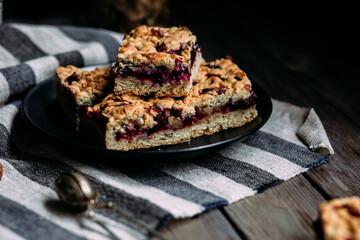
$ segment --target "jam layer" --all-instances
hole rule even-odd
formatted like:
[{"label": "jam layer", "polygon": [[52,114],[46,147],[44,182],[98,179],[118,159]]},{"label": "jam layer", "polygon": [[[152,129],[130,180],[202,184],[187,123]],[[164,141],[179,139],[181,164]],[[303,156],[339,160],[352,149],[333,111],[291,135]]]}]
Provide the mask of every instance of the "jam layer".
[{"label": "jam layer", "polygon": [[127,139],[129,140],[138,137],[145,136],[149,136],[157,132],[165,130],[175,130],[180,128],[175,128],[171,125],[170,125],[168,120],[170,116],[181,120],[182,124],[181,128],[188,127],[196,123],[202,119],[212,114],[219,113],[225,114],[231,112],[241,109],[247,109],[256,104],[256,99],[257,97],[255,93],[253,93],[248,97],[238,101],[233,102],[231,99],[226,103],[213,110],[211,113],[207,113],[200,108],[196,107],[195,110],[195,114],[186,117],[182,117],[182,109],[171,109],[163,108],[160,106],[156,106],[155,108],[158,113],[157,117],[154,119],[157,123],[153,128],[149,129],[143,129],[140,124],[134,124],[131,128],[127,128],[124,132],[117,132],[115,136],[116,140]]},{"label": "jam layer", "polygon": [[[116,62],[112,69],[111,73],[113,77],[117,78],[121,77],[122,78],[131,77],[143,81],[150,81],[154,84],[160,84],[166,83],[177,84],[185,82],[190,82],[191,72],[196,56],[200,51],[198,44],[195,44],[191,52],[191,61],[190,65],[184,65],[182,61],[177,60],[174,68],[170,70],[165,67],[161,66],[153,68],[149,68],[145,66],[141,65],[137,66],[129,66],[127,65],[121,68],[119,66],[119,62]],[[169,54],[175,54],[180,55],[184,49],[180,49],[176,50],[172,50],[167,52]]]}]

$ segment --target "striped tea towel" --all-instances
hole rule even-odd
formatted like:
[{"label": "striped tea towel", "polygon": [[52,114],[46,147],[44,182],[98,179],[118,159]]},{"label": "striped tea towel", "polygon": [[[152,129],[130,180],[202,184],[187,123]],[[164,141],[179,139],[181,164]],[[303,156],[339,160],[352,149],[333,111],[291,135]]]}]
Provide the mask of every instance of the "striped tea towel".
[{"label": "striped tea towel", "polygon": [[[93,186],[99,193],[101,202],[113,202],[122,209],[154,229],[159,229],[172,219],[190,217],[217,206],[226,205],[265,190],[270,187],[326,162],[332,155],[333,151],[321,122],[313,109],[302,108],[286,103],[273,100],[273,114],[261,130],[241,142],[237,141],[210,156],[195,159],[150,162],[134,167],[115,166],[107,163],[105,159],[86,161],[71,153],[59,149],[56,143],[26,125],[18,111],[21,104],[21,98],[28,89],[51,76],[56,66],[74,63],[79,66],[111,62],[121,39],[121,35],[102,30],[85,28],[23,25],[0,25],[0,98],[2,102],[0,109],[0,162],[3,166],[3,176],[0,182],[0,225],[1,239],[113,239],[113,234],[122,239],[142,239],[147,237],[146,232],[109,210],[97,209],[94,221],[69,212],[60,202],[54,190],[54,180],[64,171],[82,172],[90,180]],[[21,133],[19,139],[13,136]],[[99,54],[95,59],[93,54]]]},{"label": "striped tea towel", "polygon": [[53,76],[56,68],[59,66],[74,65],[79,67],[104,64],[113,62],[116,58],[118,48],[124,35],[105,30],[86,28],[67,26],[50,26],[15,24],[4,24],[0,26],[0,105],[6,102],[21,97],[30,88],[36,84]]}]

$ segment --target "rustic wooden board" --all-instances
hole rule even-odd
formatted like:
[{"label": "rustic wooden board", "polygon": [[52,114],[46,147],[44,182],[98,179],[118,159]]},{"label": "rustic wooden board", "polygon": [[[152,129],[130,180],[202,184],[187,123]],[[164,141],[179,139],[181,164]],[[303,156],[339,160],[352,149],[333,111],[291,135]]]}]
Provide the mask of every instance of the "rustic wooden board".
[{"label": "rustic wooden board", "polygon": [[171,239],[183,240],[192,239],[202,240],[221,239],[241,239],[235,230],[228,221],[217,208],[204,213],[196,217],[189,219],[179,220],[171,222],[162,232],[166,238]]}]

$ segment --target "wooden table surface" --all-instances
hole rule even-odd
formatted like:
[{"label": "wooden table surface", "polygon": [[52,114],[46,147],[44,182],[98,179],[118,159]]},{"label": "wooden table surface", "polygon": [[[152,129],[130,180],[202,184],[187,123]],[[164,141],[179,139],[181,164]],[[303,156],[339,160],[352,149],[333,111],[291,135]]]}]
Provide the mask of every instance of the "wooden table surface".
[{"label": "wooden table surface", "polygon": [[[334,198],[360,195],[360,84],[358,43],[351,30],[351,17],[340,23],[336,17],[344,17],[348,12],[339,12],[340,16],[331,16],[331,11],[315,18],[310,12],[303,10],[308,6],[300,6],[299,13],[289,6],[288,12],[259,9],[255,5],[246,8],[215,5],[207,8],[208,16],[197,21],[182,21],[195,18],[190,16],[201,10],[201,3],[193,11],[183,13],[180,5],[179,14],[175,16],[174,24],[182,24],[189,27],[196,34],[203,48],[204,57],[209,60],[230,55],[233,59],[248,75],[251,80],[257,83],[267,91],[271,97],[301,106],[314,108],[322,121],[335,152],[331,160],[327,163],[269,189],[264,192],[237,202],[229,206],[214,209],[191,219],[173,221],[162,231],[167,238],[174,239],[321,239],[322,235],[317,208],[321,202]],[[225,11],[226,19],[219,19],[218,14]]]}]

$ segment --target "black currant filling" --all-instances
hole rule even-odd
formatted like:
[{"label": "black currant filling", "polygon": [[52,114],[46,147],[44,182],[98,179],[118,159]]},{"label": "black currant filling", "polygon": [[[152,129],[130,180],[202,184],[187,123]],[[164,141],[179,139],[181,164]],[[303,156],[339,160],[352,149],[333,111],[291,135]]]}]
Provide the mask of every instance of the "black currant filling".
[{"label": "black currant filling", "polygon": [[220,107],[220,111],[223,113],[227,113],[235,111],[239,109],[246,109],[254,105],[256,102],[257,95],[254,93],[253,92],[250,96],[244,99],[242,99],[238,101],[232,101],[232,99],[231,99]]},{"label": "black currant filling", "polygon": [[164,67],[157,67],[154,69],[145,70],[140,67],[135,68],[125,67],[119,76],[122,77],[132,77],[142,81],[151,81],[155,85],[162,85],[163,83],[167,83],[176,84],[180,82],[190,82],[190,74],[189,69],[181,64],[177,64],[177,66],[172,70],[168,70]]},{"label": "black currant filling", "polygon": [[[190,82],[191,72],[196,56],[200,51],[198,44],[195,44],[192,49],[191,54],[191,62],[190,66],[185,66],[182,61],[176,60],[174,69],[169,70],[165,67],[146,68],[146,67],[141,65],[132,67],[128,66],[120,68],[118,62],[114,64],[112,68],[111,73],[114,77],[132,77],[138,79],[142,81],[151,81],[155,85],[160,85],[166,83],[177,84],[183,82]],[[180,49],[167,51],[167,53],[180,55],[185,50],[181,47]],[[160,44],[157,51],[162,50],[166,51],[166,46]]]},{"label": "black currant filling", "polygon": [[101,112],[100,110],[96,111],[90,111],[92,112],[87,111],[87,107],[86,109],[86,113],[89,118],[98,125],[104,134],[106,129],[106,125],[108,121],[108,120]]},{"label": "black currant filling", "polygon": [[87,112],[84,109],[91,105],[86,105],[86,104],[81,106],[77,104],[76,100],[73,94],[70,89],[65,89],[65,87],[62,91],[64,96],[64,100],[67,107],[71,113],[76,115],[77,117],[81,116],[84,112]]},{"label": "black currant filling", "polygon": [[64,82],[68,85],[70,85],[73,81],[77,81],[76,82],[82,79],[80,77],[75,71],[74,73],[65,79]]},{"label": "black currant filling", "polygon": [[[142,129],[140,124],[135,124],[130,128],[126,129],[125,132],[116,132],[115,137],[117,141],[124,139],[129,140],[139,136],[149,136],[157,132],[171,129],[176,130],[173,126],[169,125],[169,121],[168,120],[170,116],[180,119],[183,125],[183,128],[190,126],[196,123],[202,119],[212,114],[220,112],[224,114],[235,111],[241,109],[248,109],[256,103],[256,94],[252,93],[249,97],[238,101],[232,101],[231,99],[226,103],[219,107],[221,108],[215,110],[211,113],[207,113],[200,108],[196,107],[196,113],[193,115],[185,117],[186,118],[182,117],[182,109],[165,109],[160,106],[156,106],[155,108],[158,113],[157,117],[154,119],[157,123],[153,128],[149,129]],[[103,122],[100,118],[99,122]]]}]

